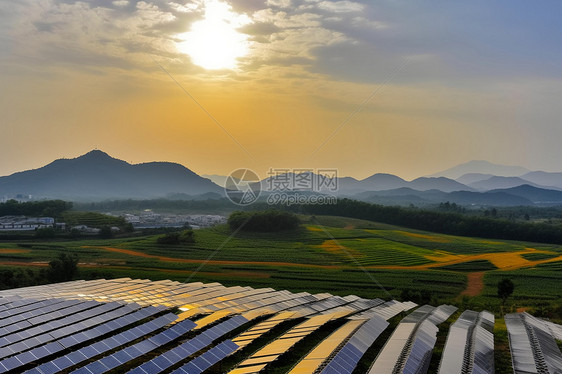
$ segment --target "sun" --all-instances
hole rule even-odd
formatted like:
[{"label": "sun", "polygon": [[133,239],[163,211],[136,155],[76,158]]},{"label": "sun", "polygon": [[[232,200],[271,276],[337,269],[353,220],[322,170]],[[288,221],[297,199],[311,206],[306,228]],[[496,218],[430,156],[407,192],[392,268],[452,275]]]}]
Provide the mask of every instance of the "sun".
[{"label": "sun", "polygon": [[194,64],[208,70],[227,69],[235,69],[238,65],[238,58],[246,56],[249,50],[248,36],[236,30],[252,21],[248,17],[234,12],[229,4],[216,0],[209,0],[204,3],[205,7],[204,19],[193,23],[189,32],[177,36],[181,41],[177,43],[178,50],[190,56]]}]

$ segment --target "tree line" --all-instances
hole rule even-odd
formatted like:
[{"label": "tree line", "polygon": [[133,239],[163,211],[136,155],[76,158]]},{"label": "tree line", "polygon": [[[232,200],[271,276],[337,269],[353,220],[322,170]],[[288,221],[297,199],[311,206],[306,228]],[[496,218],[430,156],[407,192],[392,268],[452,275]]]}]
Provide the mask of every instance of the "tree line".
[{"label": "tree line", "polygon": [[192,200],[149,199],[145,200],[135,200],[131,199],[123,200],[111,200],[99,202],[77,203],[75,205],[76,209],[87,211],[135,211],[149,209],[172,211],[182,211],[187,210],[192,211],[217,212],[221,212],[225,210],[231,210],[233,205],[228,199],[224,198],[218,199]]},{"label": "tree line", "polygon": [[29,201],[31,202],[19,202],[15,200],[9,200],[4,203],[0,203],[0,216],[28,216],[51,217],[58,218],[65,212],[73,208],[73,203],[61,200]]}]

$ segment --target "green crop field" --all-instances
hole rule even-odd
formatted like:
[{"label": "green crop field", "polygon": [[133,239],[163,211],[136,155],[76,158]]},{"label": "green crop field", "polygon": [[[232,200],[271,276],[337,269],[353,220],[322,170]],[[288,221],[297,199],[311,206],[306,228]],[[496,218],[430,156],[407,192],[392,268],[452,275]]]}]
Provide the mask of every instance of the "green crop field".
[{"label": "green crop field", "polygon": [[562,293],[562,247],[555,245],[461,237],[425,232],[348,218],[320,217],[301,217],[303,222],[297,230],[278,233],[257,233],[239,232],[234,236],[226,225],[195,231],[196,243],[176,245],[157,244],[157,236],[72,241],[33,241],[0,243],[0,270],[24,268],[40,271],[61,252],[77,254],[80,260],[80,277],[125,277],[189,281],[220,282],[226,285],[243,285],[343,295],[355,294],[363,297],[400,298],[404,290],[430,292],[433,302],[448,302],[476,309],[500,310],[500,302],[496,295],[496,285],[503,278],[511,278],[515,284],[515,292],[502,309],[506,311],[523,308],[553,317],[560,317]]}]

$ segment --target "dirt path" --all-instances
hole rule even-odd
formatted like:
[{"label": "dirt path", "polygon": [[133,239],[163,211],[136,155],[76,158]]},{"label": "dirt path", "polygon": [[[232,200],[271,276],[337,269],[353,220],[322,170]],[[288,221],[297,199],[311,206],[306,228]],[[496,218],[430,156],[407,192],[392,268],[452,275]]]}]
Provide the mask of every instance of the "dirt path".
[{"label": "dirt path", "polygon": [[484,287],[484,282],[483,280],[485,272],[474,272],[467,274],[468,281],[466,289],[459,294],[462,296],[464,295],[474,297],[472,296],[477,296],[483,291]]},{"label": "dirt path", "polygon": [[11,266],[36,266],[45,267],[49,265],[48,262],[32,262],[14,261],[0,261],[0,265]]},{"label": "dirt path", "polygon": [[27,253],[31,251],[28,249],[15,249],[5,248],[1,248],[0,251],[1,254],[12,254]]}]

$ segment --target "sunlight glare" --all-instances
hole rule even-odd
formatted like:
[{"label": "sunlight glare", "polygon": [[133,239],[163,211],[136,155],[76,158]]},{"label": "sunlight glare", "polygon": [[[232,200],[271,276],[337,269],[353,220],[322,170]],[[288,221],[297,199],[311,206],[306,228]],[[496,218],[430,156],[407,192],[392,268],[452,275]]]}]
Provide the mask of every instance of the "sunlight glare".
[{"label": "sunlight glare", "polygon": [[205,2],[205,8],[204,19],[193,23],[191,31],[177,36],[182,40],[177,45],[178,50],[190,56],[194,64],[202,67],[207,70],[226,69],[236,69],[239,58],[248,54],[249,47],[248,36],[236,30],[242,26],[251,23],[251,20],[245,15],[238,14],[233,11],[230,5],[219,0],[209,0]]}]

